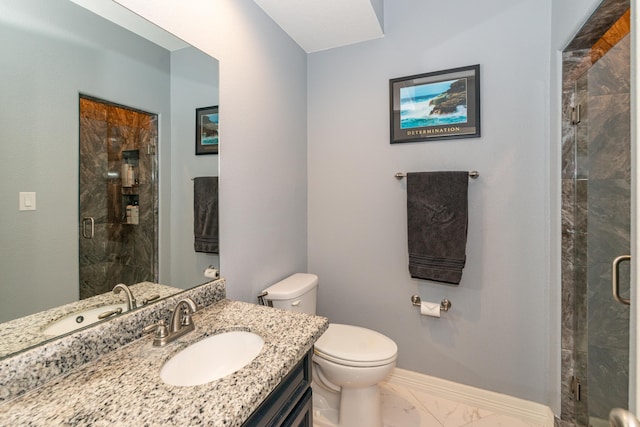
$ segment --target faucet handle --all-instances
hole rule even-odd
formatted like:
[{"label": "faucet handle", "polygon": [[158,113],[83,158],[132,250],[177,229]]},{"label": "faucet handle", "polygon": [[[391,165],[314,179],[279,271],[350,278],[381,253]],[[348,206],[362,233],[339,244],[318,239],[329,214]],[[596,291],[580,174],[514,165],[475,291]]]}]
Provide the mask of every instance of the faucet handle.
[{"label": "faucet handle", "polygon": [[144,306],[160,298],[160,296],[159,294],[155,294],[147,298],[143,299],[142,304],[142,306]]},{"label": "faucet handle", "polygon": [[170,334],[164,320],[160,320],[159,322],[151,325],[146,326],[143,330],[143,334],[148,334],[155,331],[154,342],[161,339],[165,338]]},{"label": "faucet handle", "polygon": [[181,326],[189,326],[193,324],[191,313],[187,311],[186,310],[183,314],[182,320],[181,322]]}]

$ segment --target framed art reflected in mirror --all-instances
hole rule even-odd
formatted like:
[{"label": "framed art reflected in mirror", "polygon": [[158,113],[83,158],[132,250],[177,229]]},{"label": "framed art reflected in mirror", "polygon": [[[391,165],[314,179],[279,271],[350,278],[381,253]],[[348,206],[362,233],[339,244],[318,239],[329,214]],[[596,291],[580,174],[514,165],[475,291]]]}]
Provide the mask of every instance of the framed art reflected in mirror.
[{"label": "framed art reflected in mirror", "polygon": [[219,121],[218,106],[196,108],[196,144],[195,155],[209,154],[218,154],[219,150],[219,138],[218,125]]}]

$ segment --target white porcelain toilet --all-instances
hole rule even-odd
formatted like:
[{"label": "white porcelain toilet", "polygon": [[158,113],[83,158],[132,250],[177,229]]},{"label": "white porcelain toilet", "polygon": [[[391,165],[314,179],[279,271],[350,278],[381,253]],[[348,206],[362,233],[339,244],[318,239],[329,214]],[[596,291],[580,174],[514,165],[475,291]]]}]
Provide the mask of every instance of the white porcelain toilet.
[{"label": "white porcelain toilet", "polygon": [[[340,324],[330,324],[328,330],[315,342],[313,361],[314,368],[312,385],[314,397],[314,408],[320,400],[338,413],[338,425],[342,427],[382,427],[382,420],[378,385],[395,367],[397,356],[397,346],[393,340],[375,331],[360,327]],[[316,299],[318,278],[315,274],[296,273],[264,290],[263,295],[268,304],[281,309],[316,314]]]}]

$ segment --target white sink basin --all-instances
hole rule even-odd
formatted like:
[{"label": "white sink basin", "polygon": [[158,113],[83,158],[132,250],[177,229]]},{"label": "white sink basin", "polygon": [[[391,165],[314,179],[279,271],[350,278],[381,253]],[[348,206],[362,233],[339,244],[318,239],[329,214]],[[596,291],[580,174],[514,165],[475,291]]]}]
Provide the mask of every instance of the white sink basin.
[{"label": "white sink basin", "polygon": [[78,329],[100,321],[99,317],[101,314],[120,309],[124,312],[127,311],[127,303],[120,303],[118,304],[113,304],[81,310],[67,315],[49,324],[43,331],[43,335],[56,336],[74,331]]},{"label": "white sink basin", "polygon": [[231,331],[208,337],[189,346],[175,355],[164,364],[160,372],[161,379],[167,384],[177,386],[192,386],[204,384],[229,375],[249,364],[259,353],[263,347],[264,341],[261,337],[253,333],[244,331]]}]

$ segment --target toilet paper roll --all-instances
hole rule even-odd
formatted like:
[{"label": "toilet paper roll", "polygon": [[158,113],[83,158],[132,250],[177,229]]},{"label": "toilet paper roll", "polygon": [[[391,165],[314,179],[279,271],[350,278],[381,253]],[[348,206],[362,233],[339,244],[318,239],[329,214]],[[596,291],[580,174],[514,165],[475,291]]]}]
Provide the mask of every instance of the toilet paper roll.
[{"label": "toilet paper roll", "polygon": [[439,318],[441,312],[440,307],[440,303],[430,302],[421,302],[420,306],[421,314],[422,315],[428,316],[435,317]]},{"label": "toilet paper roll", "polygon": [[204,275],[206,278],[217,279],[219,278],[219,272],[217,269],[210,267],[204,270]]}]

